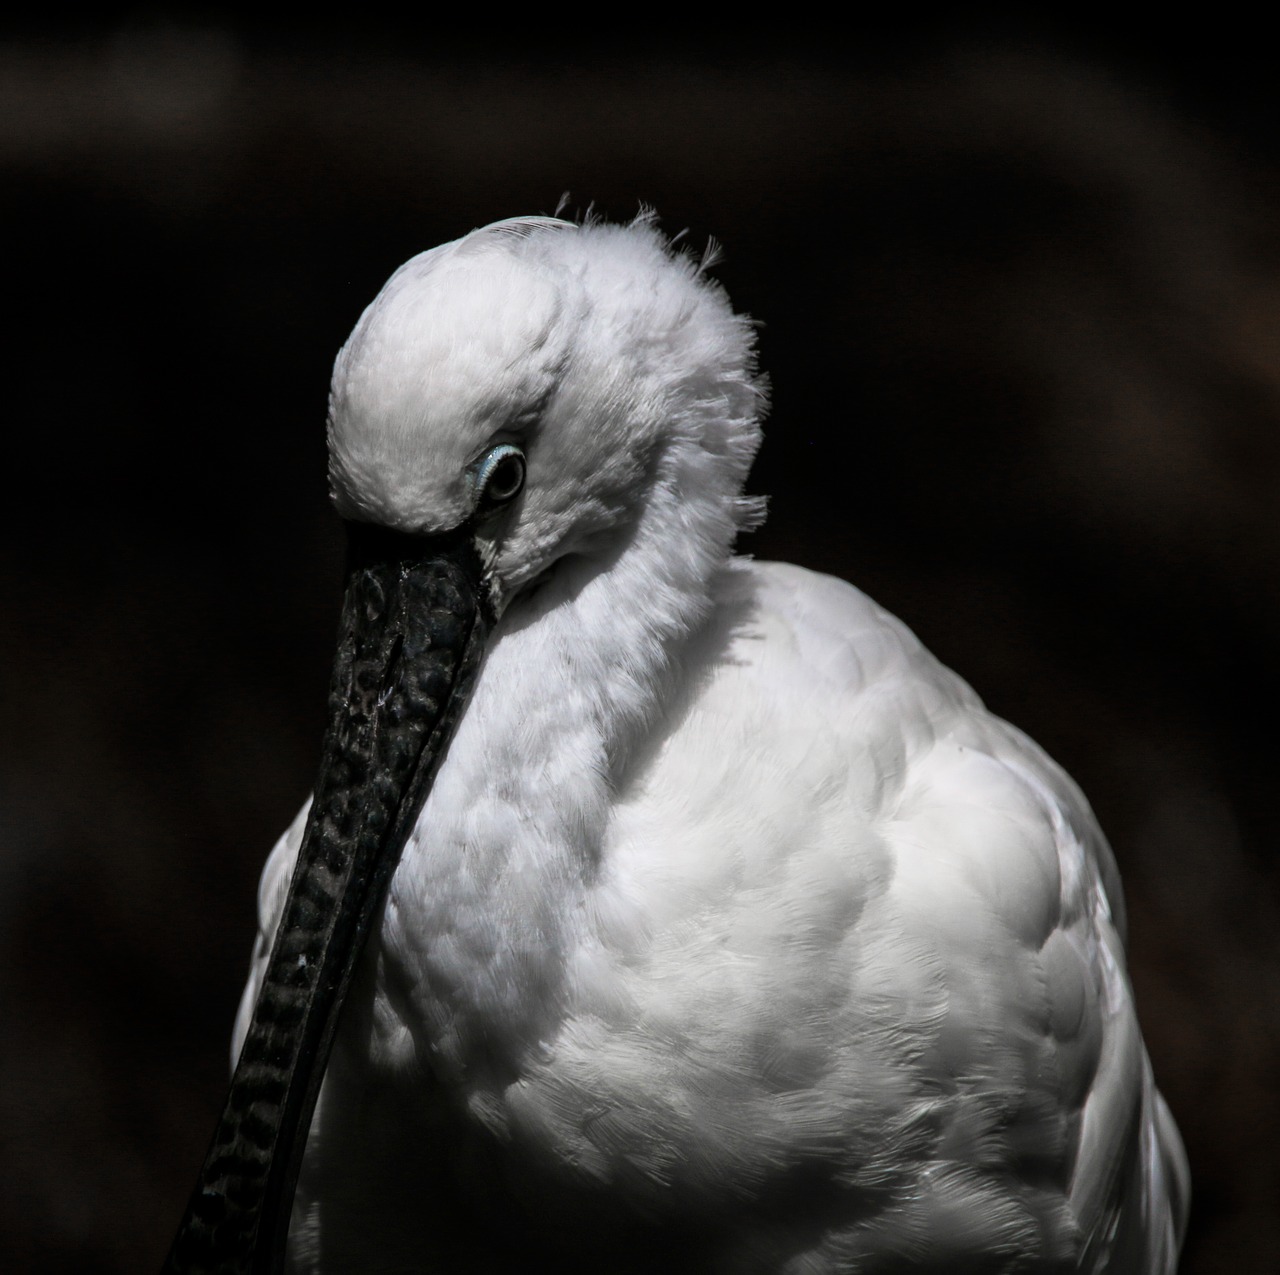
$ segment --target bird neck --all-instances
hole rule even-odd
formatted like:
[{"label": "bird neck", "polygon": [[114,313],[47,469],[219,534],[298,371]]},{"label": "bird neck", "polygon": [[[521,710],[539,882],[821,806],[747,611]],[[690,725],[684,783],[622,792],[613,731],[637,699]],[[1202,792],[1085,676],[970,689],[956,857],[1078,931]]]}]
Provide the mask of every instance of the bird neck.
[{"label": "bird neck", "polygon": [[691,481],[698,476],[673,448],[654,468],[655,481],[631,530],[602,553],[562,558],[538,592],[513,604],[501,622],[467,710],[392,883],[382,947],[396,962],[430,1042],[432,1065],[444,1079],[509,1073],[521,1056],[554,1030],[590,910],[580,906],[600,870],[610,813],[634,749],[668,697],[688,638],[706,621],[711,580],[726,562],[737,525],[750,505]]}]

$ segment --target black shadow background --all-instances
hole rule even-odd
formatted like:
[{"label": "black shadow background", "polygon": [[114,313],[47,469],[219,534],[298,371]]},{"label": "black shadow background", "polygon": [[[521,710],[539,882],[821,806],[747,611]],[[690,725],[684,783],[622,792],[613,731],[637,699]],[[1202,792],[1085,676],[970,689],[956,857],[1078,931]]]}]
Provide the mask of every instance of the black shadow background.
[{"label": "black shadow background", "polygon": [[718,274],[761,331],[775,404],[752,489],[772,494],[770,522],[743,548],[847,576],[900,614],[1002,714],[1037,737],[1083,783],[1116,847],[1132,908],[1132,972],[1156,1073],[1186,1136],[1196,1188],[1186,1273],[1265,1271],[1280,1248],[1280,981],[1276,774],[1280,442],[1280,288],[1273,77],[1249,31],[1164,25],[1160,42],[1053,24],[878,28],[855,41],[778,35],[717,45],[685,24],[622,46],[395,28],[270,28],[210,8],[51,32],[31,23],[0,38],[0,202],[6,263],[0,705],[0,1269],[72,1272],[154,1270],[176,1223],[222,1098],[229,1030],[253,935],[256,873],[313,779],[336,606],[341,536],[326,503],[323,425],[329,362],[389,270],[412,253],[502,216],[569,206],[627,219],[645,202],[697,249],[713,234],[728,250]]}]

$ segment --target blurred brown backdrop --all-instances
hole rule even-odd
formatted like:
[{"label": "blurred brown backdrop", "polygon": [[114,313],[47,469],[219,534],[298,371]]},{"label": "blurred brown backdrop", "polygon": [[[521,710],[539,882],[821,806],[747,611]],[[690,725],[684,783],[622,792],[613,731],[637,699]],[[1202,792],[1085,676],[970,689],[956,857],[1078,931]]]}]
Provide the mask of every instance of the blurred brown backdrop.
[{"label": "blurred brown backdrop", "polygon": [[898,612],[1002,714],[1037,737],[1083,783],[1116,847],[1131,904],[1133,977],[1155,1071],[1187,1137],[1196,1194],[1185,1272],[1270,1271],[1280,1247],[1280,883],[1277,879],[1276,654],[1280,637],[1280,272],[1272,79],[1249,32],[1165,31],[1163,42],[1063,27],[880,28],[850,42],[772,34],[700,50],[687,25],[616,48],[507,31],[500,39],[407,28],[264,29],[209,9],[52,32],[32,25],[0,37],[0,198],[6,269],[0,706],[0,1270],[126,1272],[158,1266],[223,1097],[228,1034],[253,935],[255,880],[264,855],[307,791],[316,757],[342,544],[325,498],[323,425],[328,364],[388,271],[410,254],[503,215],[588,206],[623,219],[649,203],[697,249],[713,234],[728,250],[718,274],[761,330],[775,406],[752,489],[772,494],[770,522],[743,549],[840,573]]}]

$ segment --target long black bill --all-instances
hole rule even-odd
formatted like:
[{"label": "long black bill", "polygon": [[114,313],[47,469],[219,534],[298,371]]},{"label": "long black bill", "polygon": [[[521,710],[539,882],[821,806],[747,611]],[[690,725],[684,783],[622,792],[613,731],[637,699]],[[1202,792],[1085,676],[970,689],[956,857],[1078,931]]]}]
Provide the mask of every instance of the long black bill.
[{"label": "long black bill", "polygon": [[385,890],[470,692],[493,620],[477,554],[465,529],[429,540],[353,525],[349,572],[329,701],[330,719],[315,796],[269,962],[221,1120],[164,1271],[200,1275],[277,1271],[282,1263],[296,1179],[312,1116],[347,988],[371,928],[380,916]]}]

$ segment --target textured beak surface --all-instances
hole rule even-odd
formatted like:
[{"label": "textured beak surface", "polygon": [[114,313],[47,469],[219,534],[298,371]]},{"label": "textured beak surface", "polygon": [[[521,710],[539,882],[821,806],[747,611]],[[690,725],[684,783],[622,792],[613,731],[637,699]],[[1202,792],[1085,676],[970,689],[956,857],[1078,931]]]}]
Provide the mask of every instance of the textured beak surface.
[{"label": "textured beak surface", "polygon": [[479,559],[467,529],[425,539],[353,524],[348,574],[320,773],[289,893],[223,1115],[165,1269],[176,1272],[276,1271],[282,1260],[297,1172],[346,991],[370,931],[378,922],[387,886],[468,698],[493,620]]}]

